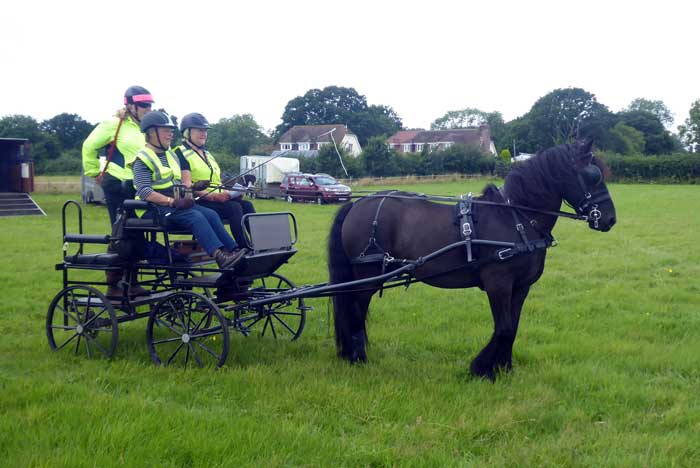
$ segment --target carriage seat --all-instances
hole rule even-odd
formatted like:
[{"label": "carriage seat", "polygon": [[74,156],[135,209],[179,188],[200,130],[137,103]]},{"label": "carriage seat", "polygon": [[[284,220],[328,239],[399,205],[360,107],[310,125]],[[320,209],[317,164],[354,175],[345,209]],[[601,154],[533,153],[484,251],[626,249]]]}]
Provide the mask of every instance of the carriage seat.
[{"label": "carriage seat", "polygon": [[113,266],[125,266],[130,263],[115,253],[106,253],[84,254],[77,253],[73,255],[66,255],[64,258],[64,263],[74,265]]},{"label": "carriage seat", "polygon": [[128,210],[145,210],[146,212],[143,218],[133,217],[126,219],[125,224],[125,228],[133,230],[157,232],[167,232],[171,234],[193,234],[188,230],[180,230],[172,228],[166,229],[164,221],[160,216],[155,204],[147,201],[128,199],[123,202],[122,207]]}]

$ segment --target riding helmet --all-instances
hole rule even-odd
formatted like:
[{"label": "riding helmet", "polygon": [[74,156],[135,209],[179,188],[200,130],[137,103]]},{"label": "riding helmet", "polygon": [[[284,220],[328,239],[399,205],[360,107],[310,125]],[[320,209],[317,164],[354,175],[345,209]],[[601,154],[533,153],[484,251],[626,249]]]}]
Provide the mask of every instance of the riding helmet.
[{"label": "riding helmet", "polygon": [[180,131],[183,132],[187,129],[193,128],[202,129],[207,129],[212,128],[207,120],[202,114],[198,113],[189,113],[183,117],[180,126]]},{"label": "riding helmet", "polygon": [[131,86],[125,91],[124,98],[124,104],[149,103],[153,103],[154,101],[149,91],[143,87],[139,86]]},{"label": "riding helmet", "polygon": [[140,128],[143,133],[145,133],[151,128],[156,128],[165,127],[175,129],[176,127],[172,122],[170,117],[165,112],[159,111],[151,111],[144,115],[140,123]]}]

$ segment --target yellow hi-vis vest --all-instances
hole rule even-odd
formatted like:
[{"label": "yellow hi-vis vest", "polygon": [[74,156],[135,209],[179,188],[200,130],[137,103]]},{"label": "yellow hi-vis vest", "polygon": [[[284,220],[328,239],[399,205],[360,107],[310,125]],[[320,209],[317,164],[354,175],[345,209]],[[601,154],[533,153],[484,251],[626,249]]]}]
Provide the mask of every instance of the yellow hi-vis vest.
[{"label": "yellow hi-vis vest", "polygon": [[170,149],[166,151],[166,157],[169,167],[162,164],[156,153],[148,147],[145,147],[137,153],[136,158],[142,161],[150,170],[152,174],[152,188],[157,191],[166,189],[177,183],[179,184],[181,179],[181,171],[179,163],[177,159]]},{"label": "yellow hi-vis vest", "polygon": [[211,185],[221,185],[221,170],[214,158],[208,151],[204,151],[206,158],[206,160],[199,155],[195,150],[184,144],[177,147],[177,148],[182,154],[189,164],[190,168],[192,183],[195,183],[202,180],[206,180],[210,181]]}]

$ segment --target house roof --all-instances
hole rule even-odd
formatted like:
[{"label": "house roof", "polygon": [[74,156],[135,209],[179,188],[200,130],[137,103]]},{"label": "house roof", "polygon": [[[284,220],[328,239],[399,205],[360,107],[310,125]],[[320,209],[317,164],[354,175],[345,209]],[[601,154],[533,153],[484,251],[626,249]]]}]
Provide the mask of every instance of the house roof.
[{"label": "house roof", "polygon": [[483,127],[478,127],[474,128],[454,129],[448,130],[412,131],[401,131],[394,134],[389,140],[389,144],[420,143],[453,142],[458,143],[480,145],[483,131]]},{"label": "house roof", "polygon": [[332,142],[331,137],[331,131],[335,129],[332,133],[336,142],[342,141],[346,134],[354,134],[344,124],[326,124],[324,125],[298,125],[293,127],[283,134],[278,141],[278,143],[319,142]]}]

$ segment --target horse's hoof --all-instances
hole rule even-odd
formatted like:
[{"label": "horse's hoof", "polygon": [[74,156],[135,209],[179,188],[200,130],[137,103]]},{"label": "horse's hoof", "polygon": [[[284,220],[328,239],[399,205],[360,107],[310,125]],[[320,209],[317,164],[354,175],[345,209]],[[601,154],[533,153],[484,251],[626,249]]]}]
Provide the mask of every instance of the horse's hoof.
[{"label": "horse's hoof", "polygon": [[470,367],[470,372],[475,378],[486,379],[490,380],[493,384],[496,380],[496,374],[493,368],[489,367],[484,368],[480,368],[480,366],[473,361]]}]

